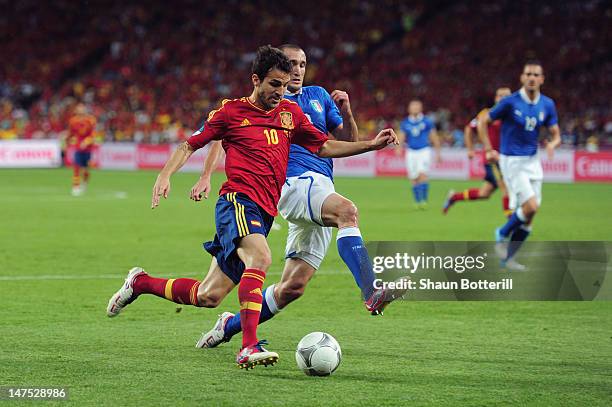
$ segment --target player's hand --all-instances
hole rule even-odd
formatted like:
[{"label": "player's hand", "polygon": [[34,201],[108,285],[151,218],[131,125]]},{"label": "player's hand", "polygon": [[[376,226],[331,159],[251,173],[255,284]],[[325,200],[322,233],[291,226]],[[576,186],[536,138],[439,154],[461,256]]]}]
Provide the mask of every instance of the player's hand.
[{"label": "player's hand", "polygon": [[546,146],[547,155],[547,159],[550,161],[554,159],[554,148],[552,144],[550,143],[549,142]]},{"label": "player's hand", "polygon": [[350,100],[347,92],[340,90],[334,90],[331,94],[332,99],[339,107],[341,113],[351,113]]},{"label": "player's hand", "polygon": [[371,145],[371,150],[379,150],[385,147],[390,144],[399,145],[399,140],[393,129],[387,128],[379,132],[376,137],[372,140]]},{"label": "player's hand", "polygon": [[160,197],[163,196],[166,200],[170,191],[170,182],[169,177],[159,174],[153,188],[152,195],[151,208],[153,209],[158,206],[160,201]]},{"label": "player's hand", "polygon": [[210,177],[201,177],[197,182],[192,188],[190,192],[190,199],[197,201],[201,201],[203,196],[204,199],[208,199],[209,193],[211,189]]},{"label": "player's hand", "polygon": [[435,157],[436,164],[437,163],[441,163],[442,161],[442,157],[440,152],[436,152]]},{"label": "player's hand", "polygon": [[475,152],[472,150],[468,150],[467,155],[469,160],[472,160],[475,156]]},{"label": "player's hand", "polygon": [[486,151],[485,156],[486,160],[490,163],[494,163],[499,161],[499,155],[497,151],[495,150],[488,150],[490,151]]}]

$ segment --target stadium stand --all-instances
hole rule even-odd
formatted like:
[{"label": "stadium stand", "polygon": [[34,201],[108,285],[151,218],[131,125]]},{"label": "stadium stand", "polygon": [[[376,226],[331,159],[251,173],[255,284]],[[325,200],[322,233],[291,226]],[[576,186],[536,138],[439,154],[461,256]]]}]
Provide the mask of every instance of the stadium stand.
[{"label": "stadium stand", "polygon": [[77,101],[86,103],[98,119],[101,138],[108,141],[173,142],[186,138],[221,99],[242,96],[251,90],[245,77],[254,50],[261,44],[297,43],[305,47],[309,58],[309,82],[348,91],[361,128],[368,132],[382,122],[393,122],[404,116],[406,103],[412,96],[421,98],[450,145],[462,143],[456,134],[480,108],[489,104],[496,85],[518,86],[518,74],[525,59],[536,58],[543,62],[547,75],[544,91],[557,101],[565,144],[605,147],[612,135],[612,113],[610,107],[612,83],[612,55],[609,48],[612,8],[603,0],[554,2],[548,0],[535,3],[522,0],[456,2],[450,1],[320,1],[315,9],[307,1],[290,3],[274,1],[244,2],[230,0],[223,3],[183,0],[172,2],[68,1],[40,2],[33,0],[12,2],[0,2],[0,48],[4,59],[0,67],[0,139],[57,137],[66,128],[66,118]]}]

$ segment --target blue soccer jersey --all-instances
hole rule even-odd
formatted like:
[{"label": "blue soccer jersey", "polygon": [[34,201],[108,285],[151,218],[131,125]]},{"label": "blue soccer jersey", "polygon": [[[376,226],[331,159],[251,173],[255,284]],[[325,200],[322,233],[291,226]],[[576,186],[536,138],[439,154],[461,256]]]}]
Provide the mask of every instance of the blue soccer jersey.
[{"label": "blue soccer jersey", "polygon": [[[325,133],[331,132],[337,128],[342,122],[342,118],[338,109],[328,92],[320,86],[307,86],[302,88],[297,94],[286,94],[285,98],[297,103],[314,126],[319,130]],[[333,178],[333,162],[331,158],[322,158],[298,145],[292,144],[290,148],[289,158],[287,170],[287,177],[299,176],[308,171],[312,171]]]},{"label": "blue soccer jersey", "polygon": [[500,153],[509,156],[534,156],[537,152],[539,132],[541,126],[549,127],[558,123],[558,119],[555,105],[553,99],[541,94],[533,101],[529,100],[524,89],[522,89],[503,99],[488,112],[491,120],[502,119]]},{"label": "blue soccer jersey", "polygon": [[419,150],[430,146],[429,136],[434,127],[433,121],[421,114],[415,118],[409,117],[405,118],[400,124],[400,129],[406,136],[406,146],[413,150]]}]

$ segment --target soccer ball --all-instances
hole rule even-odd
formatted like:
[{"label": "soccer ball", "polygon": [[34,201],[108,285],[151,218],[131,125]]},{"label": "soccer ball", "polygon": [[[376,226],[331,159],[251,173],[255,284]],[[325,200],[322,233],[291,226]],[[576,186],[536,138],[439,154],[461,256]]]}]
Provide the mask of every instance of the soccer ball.
[{"label": "soccer ball", "polygon": [[337,341],[329,334],[322,332],[312,332],[303,337],[297,345],[296,356],[296,361],[298,366],[306,375],[313,376],[327,376],[334,372],[338,367],[342,358],[341,348]]}]

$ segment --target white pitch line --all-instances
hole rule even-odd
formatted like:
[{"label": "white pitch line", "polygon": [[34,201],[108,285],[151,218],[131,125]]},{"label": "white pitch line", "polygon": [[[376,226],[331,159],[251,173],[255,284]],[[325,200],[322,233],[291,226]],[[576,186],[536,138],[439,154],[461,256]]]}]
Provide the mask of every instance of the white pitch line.
[{"label": "white pitch line", "polygon": [[[111,280],[116,279],[118,280],[125,279],[126,274],[102,274],[98,275],[27,275],[5,276],[0,276],[0,281],[40,281],[63,280]],[[159,277],[165,278],[168,277],[172,278],[183,277],[203,277],[206,273],[172,273],[170,274],[164,274]],[[329,275],[340,274],[340,271],[328,270],[320,270],[315,273],[318,275]],[[266,275],[281,275],[283,271],[269,271]],[[350,273],[347,269],[346,273]]]}]

